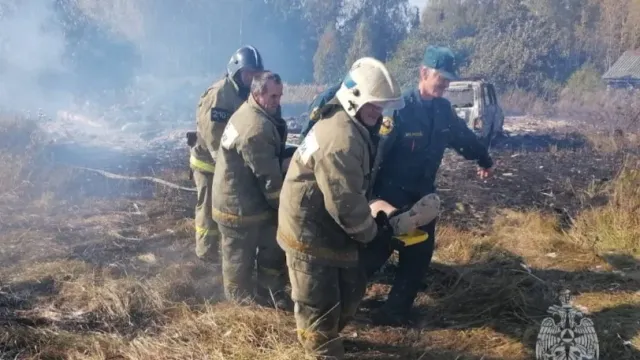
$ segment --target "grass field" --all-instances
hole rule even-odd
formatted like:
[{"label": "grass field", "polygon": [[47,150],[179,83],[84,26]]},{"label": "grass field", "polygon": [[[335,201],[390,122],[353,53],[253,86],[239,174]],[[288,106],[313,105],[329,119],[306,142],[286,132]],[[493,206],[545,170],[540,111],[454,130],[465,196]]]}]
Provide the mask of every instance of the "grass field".
[{"label": "grass field", "polygon": [[[119,181],[52,163],[47,142],[34,123],[6,116],[0,120],[0,302],[0,355],[8,359],[258,359],[279,360],[304,358],[295,338],[293,315],[275,310],[235,305],[222,301],[219,265],[199,262],[193,252],[193,193],[137,182]],[[415,328],[383,328],[370,325],[367,314],[386,294],[394,263],[382,270],[370,285],[357,319],[343,332],[351,359],[444,359],[507,360],[534,359],[536,335],[549,305],[558,304],[557,291],[567,288],[575,294],[575,303],[596,325],[602,359],[640,359],[640,166],[636,143],[628,144],[602,135],[584,134],[586,151],[550,145],[542,149],[498,148],[499,167],[494,186],[508,190],[504,198],[524,199],[519,207],[495,194],[479,205],[456,197],[467,191],[481,192],[488,185],[472,177],[473,164],[447,165],[443,170],[444,183],[457,186],[443,196],[446,210],[438,229],[436,258],[416,303]],[[576,208],[562,216],[548,209],[558,205],[525,197],[554,171],[526,168],[541,156],[570,164],[588,164],[549,183],[566,191]],[[184,153],[152,170],[155,176],[192,187],[186,176]],[[597,164],[612,176],[592,179],[590,173]],[[527,183],[527,171],[540,173],[540,181]],[[491,208],[488,220],[474,214],[483,207]],[[560,190],[535,190],[541,200]],[[506,173],[525,172],[516,178]],[[470,183],[473,189],[454,184]]]}]

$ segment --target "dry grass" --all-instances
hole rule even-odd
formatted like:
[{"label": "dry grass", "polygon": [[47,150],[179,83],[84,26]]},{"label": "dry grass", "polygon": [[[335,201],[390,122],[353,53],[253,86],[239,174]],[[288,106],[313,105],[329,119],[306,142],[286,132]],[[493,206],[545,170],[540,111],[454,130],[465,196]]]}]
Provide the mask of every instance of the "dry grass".
[{"label": "dry grass", "polygon": [[640,128],[640,98],[637,91],[629,90],[599,90],[588,92],[575,92],[567,91],[563,92],[556,106],[557,112],[561,115],[582,120],[590,125],[595,129],[611,133],[615,131],[626,133],[636,133]]},{"label": "dry grass", "polygon": [[537,116],[545,116],[550,114],[551,108],[549,102],[543,100],[534,94],[532,93],[520,90],[513,90],[501,95],[498,101],[506,116],[530,115]]},{"label": "dry grass", "polygon": [[32,156],[25,156],[25,154],[34,151],[32,138],[38,136],[38,129],[34,122],[16,117],[0,116],[0,144],[0,159],[3,169],[0,173],[0,199],[12,196],[22,187],[25,176],[31,167]]},{"label": "dry grass", "polygon": [[[150,185],[144,192],[132,185],[59,168],[47,162],[46,149],[36,150],[37,158],[24,155],[38,129],[26,123],[11,123],[23,139],[10,144],[0,137],[0,158],[4,167],[19,170],[2,176],[0,186],[0,261],[0,350],[7,359],[262,359],[279,360],[304,358],[296,341],[293,316],[275,310],[221,302],[219,266],[200,262],[193,256],[192,223],[193,195]],[[548,306],[557,302],[557,291],[567,287],[577,294],[575,301],[595,323],[600,341],[602,358],[633,359],[640,357],[640,286],[638,258],[640,192],[638,166],[631,159],[610,184],[582,190],[588,196],[609,198],[603,206],[583,209],[568,227],[555,217],[535,212],[502,211],[494,220],[490,230],[481,234],[459,230],[452,223],[439,226],[436,261],[416,304],[420,314],[417,328],[390,329],[371,326],[361,317],[345,330],[352,359],[473,359],[516,360],[533,358],[536,334]],[[388,289],[383,277],[371,285],[365,303],[384,295]],[[184,172],[167,171],[160,177],[185,183]],[[60,180],[50,181],[56,173]]]},{"label": "dry grass", "polygon": [[629,159],[620,173],[617,180],[600,191],[608,195],[609,200],[605,206],[586,210],[578,217],[569,233],[570,238],[582,245],[592,248],[598,252],[619,251],[623,250],[631,255],[640,256],[640,161],[636,159]]}]

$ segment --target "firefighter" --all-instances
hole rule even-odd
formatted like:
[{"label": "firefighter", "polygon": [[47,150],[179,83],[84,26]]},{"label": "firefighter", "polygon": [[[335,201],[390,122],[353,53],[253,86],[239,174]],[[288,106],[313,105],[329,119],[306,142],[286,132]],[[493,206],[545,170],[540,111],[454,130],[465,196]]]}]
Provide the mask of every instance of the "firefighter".
[{"label": "firefighter", "polygon": [[[250,97],[230,118],[222,136],[216,162],[216,171],[213,177],[213,218],[217,223],[222,236],[221,247],[224,290],[227,299],[235,301],[254,300],[263,305],[273,305],[286,310],[293,306],[285,290],[287,279],[285,254],[276,242],[277,216],[281,188],[284,176],[283,165],[287,134],[287,123],[281,118],[280,101],[283,91],[283,85],[279,75],[266,71],[256,76],[252,84]],[[252,281],[253,269],[257,262],[257,282]]]},{"label": "firefighter", "polygon": [[285,250],[295,309],[298,338],[307,352],[317,358],[328,359],[344,359],[344,348],[338,334],[356,312],[366,287],[365,273],[359,262],[359,248],[373,242],[389,243],[395,234],[407,232],[411,227],[408,223],[414,222],[413,226],[430,222],[437,214],[437,197],[433,195],[408,212],[396,215],[396,209],[390,209],[389,214],[381,211],[372,216],[367,194],[375,159],[378,133],[384,108],[399,109],[404,106],[399,86],[383,64],[374,58],[362,58],[355,62],[333,99],[325,106],[321,116],[293,156],[282,188],[277,238],[279,245]]},{"label": "firefighter", "polygon": [[[404,94],[405,108],[391,112],[391,117],[385,117],[379,132],[382,136],[380,148],[381,164],[372,192],[372,199],[382,199],[394,207],[402,209],[428,194],[436,193],[435,178],[446,148],[450,147],[468,160],[476,160],[479,166],[478,173],[481,178],[489,176],[493,163],[487,149],[461,119],[457,117],[450,102],[442,97],[450,81],[457,78],[453,53],[448,48],[428,46],[419,71],[419,80],[416,88]],[[434,252],[436,218],[431,223],[410,234],[399,237],[399,266],[386,303],[372,315],[374,323],[380,325],[399,325],[408,323],[410,311]],[[394,249],[384,246],[371,246],[363,251],[362,258],[368,277],[372,276],[388,259]]]},{"label": "firefighter", "polygon": [[215,82],[201,95],[196,113],[197,127],[197,137],[192,133],[188,134],[188,142],[191,147],[190,154],[190,167],[197,190],[197,201],[195,209],[195,223],[196,255],[206,261],[211,261],[217,258],[218,252],[218,229],[211,215],[212,207],[212,185],[214,169],[214,159],[219,146],[221,136],[225,126],[230,117],[247,98],[253,77],[264,69],[261,55],[253,46],[243,46],[234,53],[227,64],[227,72],[223,79]]}]

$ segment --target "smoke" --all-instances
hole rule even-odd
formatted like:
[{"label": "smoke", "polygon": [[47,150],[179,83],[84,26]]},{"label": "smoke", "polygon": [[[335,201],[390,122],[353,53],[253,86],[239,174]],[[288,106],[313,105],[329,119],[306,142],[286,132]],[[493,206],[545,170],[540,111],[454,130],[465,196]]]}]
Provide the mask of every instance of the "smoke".
[{"label": "smoke", "polygon": [[[185,120],[195,108],[199,94],[214,80],[219,77],[231,52],[229,38],[211,39],[209,33],[211,19],[212,6],[201,10],[192,3],[190,8],[172,1],[122,0],[0,0],[0,110],[29,114],[41,112],[53,117],[61,111],[80,112],[91,117],[100,117],[107,122],[145,121],[169,115],[168,108]],[[231,14],[233,9],[216,8]],[[203,38],[209,38],[209,44],[202,45]],[[211,45],[225,50],[216,52]]]},{"label": "smoke", "polygon": [[43,0],[32,0],[28,1],[3,1],[0,5],[0,108],[16,111],[34,111],[47,108],[51,110],[69,100],[67,95],[52,83],[55,75],[66,71],[63,61],[65,50],[65,40],[63,30],[56,21],[51,2]]},{"label": "smoke", "polygon": [[65,0],[0,0],[0,110],[29,114],[44,113],[46,118],[77,124],[66,128],[67,133],[89,132],[98,133],[104,128],[142,131],[150,128],[167,130],[178,126],[193,126],[195,109],[200,95],[212,82],[220,78],[233,51],[243,44],[254,44],[261,52],[267,68],[278,72],[289,82],[310,80],[314,44],[308,43],[304,56],[297,47],[310,36],[299,29],[312,33],[303,19],[294,14],[283,20],[280,12],[291,11],[284,2],[281,6],[247,0]]}]

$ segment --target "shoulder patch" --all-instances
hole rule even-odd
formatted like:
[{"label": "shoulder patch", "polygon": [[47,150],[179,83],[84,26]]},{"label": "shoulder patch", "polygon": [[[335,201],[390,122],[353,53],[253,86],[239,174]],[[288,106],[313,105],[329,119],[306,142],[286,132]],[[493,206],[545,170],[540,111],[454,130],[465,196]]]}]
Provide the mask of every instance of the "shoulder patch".
[{"label": "shoulder patch", "polygon": [[312,129],[309,133],[304,139],[297,151],[300,155],[300,157],[303,163],[306,164],[311,156],[319,149],[319,146],[316,138],[315,133]]},{"label": "shoulder patch", "polygon": [[320,109],[319,107],[315,107],[310,114],[309,117],[312,121],[316,121],[319,119],[321,114]]},{"label": "shoulder patch", "polygon": [[237,130],[233,125],[232,123],[228,123],[222,135],[221,139],[221,143],[220,143],[223,148],[228,149],[232,146],[233,142],[235,141],[239,134]]},{"label": "shoulder patch", "polygon": [[226,122],[231,117],[232,113],[229,111],[225,109],[215,107],[210,110],[211,116],[211,121],[216,122]]},{"label": "shoulder patch", "polygon": [[384,116],[382,122],[381,126],[379,130],[379,134],[384,136],[389,134],[392,130],[394,126],[393,118],[389,116]]}]

